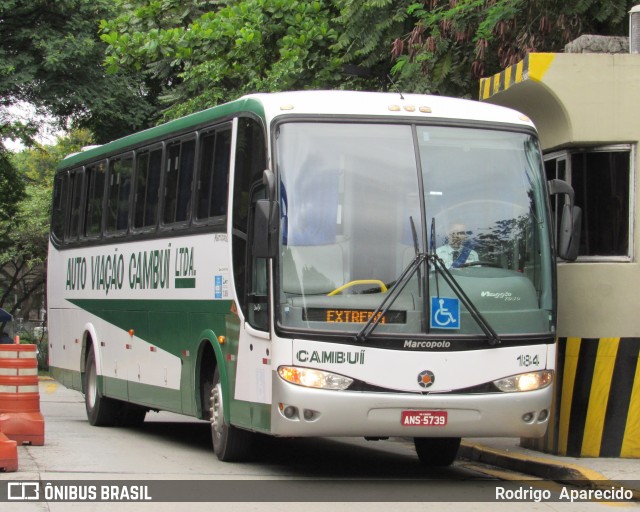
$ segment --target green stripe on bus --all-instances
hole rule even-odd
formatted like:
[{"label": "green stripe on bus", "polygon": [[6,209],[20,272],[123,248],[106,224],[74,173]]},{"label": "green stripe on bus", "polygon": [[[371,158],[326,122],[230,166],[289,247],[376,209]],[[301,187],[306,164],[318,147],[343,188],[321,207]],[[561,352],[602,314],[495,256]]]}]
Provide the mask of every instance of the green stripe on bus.
[{"label": "green stripe on bus", "polygon": [[136,337],[178,356],[185,344],[198,343],[200,334],[209,329],[217,336],[226,334],[227,323],[226,317],[233,314],[231,310],[232,301],[226,300],[153,300],[113,299],[71,299],[69,302],[126,332],[133,331]]}]

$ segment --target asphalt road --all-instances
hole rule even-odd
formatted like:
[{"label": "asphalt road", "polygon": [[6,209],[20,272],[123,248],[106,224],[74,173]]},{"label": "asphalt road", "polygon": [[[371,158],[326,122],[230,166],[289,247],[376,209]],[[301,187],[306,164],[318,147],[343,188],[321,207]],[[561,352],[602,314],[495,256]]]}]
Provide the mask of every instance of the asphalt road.
[{"label": "asphalt road", "polygon": [[217,460],[212,450],[208,423],[169,413],[149,413],[143,426],[136,428],[100,428],[90,426],[85,416],[83,396],[53,381],[40,381],[41,408],[45,419],[45,446],[22,446],[18,448],[19,471],[0,474],[0,482],[61,482],[65,485],[100,485],[115,482],[130,486],[150,484],[153,503],[76,503],[49,501],[0,503],[1,512],[91,510],[175,511],[179,504],[168,501],[174,499],[189,503],[188,510],[281,510],[285,507],[304,507],[305,512],[328,510],[335,512],[361,510],[372,512],[380,510],[426,511],[428,501],[439,510],[476,510],[480,511],[511,510],[603,510],[603,503],[527,502],[495,502],[496,487],[503,487],[509,491],[560,492],[561,487],[553,482],[534,480],[459,459],[450,468],[427,470],[421,466],[410,441],[402,439],[371,442],[360,439],[293,439],[259,438],[252,462],[224,463]]}]

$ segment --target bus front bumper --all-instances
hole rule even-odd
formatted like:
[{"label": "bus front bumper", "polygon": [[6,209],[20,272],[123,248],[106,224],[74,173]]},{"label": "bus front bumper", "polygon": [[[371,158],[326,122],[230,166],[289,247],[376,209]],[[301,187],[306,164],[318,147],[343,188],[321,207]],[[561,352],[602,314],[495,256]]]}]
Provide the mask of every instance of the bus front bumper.
[{"label": "bus front bumper", "polygon": [[[288,383],[274,375],[272,394],[274,404],[271,421],[271,433],[280,436],[304,437],[311,436],[355,436],[376,437],[399,436],[422,437],[543,437],[547,427],[552,397],[552,385],[536,391],[508,393],[470,394],[422,394],[333,391],[307,388]],[[417,427],[407,417],[438,416],[435,422],[425,421]]]}]

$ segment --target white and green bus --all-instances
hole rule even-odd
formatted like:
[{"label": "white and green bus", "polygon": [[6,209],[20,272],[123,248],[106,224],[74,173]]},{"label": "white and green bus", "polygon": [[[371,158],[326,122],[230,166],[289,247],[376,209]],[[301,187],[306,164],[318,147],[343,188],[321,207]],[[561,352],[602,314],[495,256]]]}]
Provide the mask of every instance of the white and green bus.
[{"label": "white and green bus", "polygon": [[[429,465],[450,465],[464,436],[542,436],[548,425],[555,360],[555,248],[548,193],[570,193],[559,181],[547,186],[534,125],[516,111],[471,101],[409,94],[310,91],[251,95],[71,156],[62,161],[55,179],[48,271],[49,359],[54,378],[85,393],[88,419],[93,426],[139,424],[149,410],[167,410],[210,421],[214,451],[221,460],[239,460],[250,455],[254,433],[293,437],[316,436],[412,437],[420,460]],[[571,252],[569,227],[562,251]]]}]

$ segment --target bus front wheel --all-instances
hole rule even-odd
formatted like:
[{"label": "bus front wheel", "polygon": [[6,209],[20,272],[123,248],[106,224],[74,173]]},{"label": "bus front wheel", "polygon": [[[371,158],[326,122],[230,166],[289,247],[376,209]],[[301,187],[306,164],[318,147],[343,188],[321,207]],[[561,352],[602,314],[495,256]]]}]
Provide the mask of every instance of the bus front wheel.
[{"label": "bus front wheel", "polygon": [[421,463],[426,466],[433,467],[442,467],[451,465],[454,461],[457,455],[462,438],[420,438],[416,437],[414,441],[416,452]]},{"label": "bus front wheel", "polygon": [[224,415],[224,403],[221,383],[218,368],[216,367],[210,395],[210,416],[212,440],[214,452],[220,461],[241,461],[246,459],[250,451],[252,438],[252,433],[235,427],[225,422]]},{"label": "bus front wheel", "polygon": [[114,400],[104,397],[99,392],[97,382],[97,374],[94,350],[93,346],[91,346],[87,357],[84,377],[85,405],[88,419],[90,424],[94,426],[111,426],[115,425],[118,415],[119,407],[119,403]]}]

